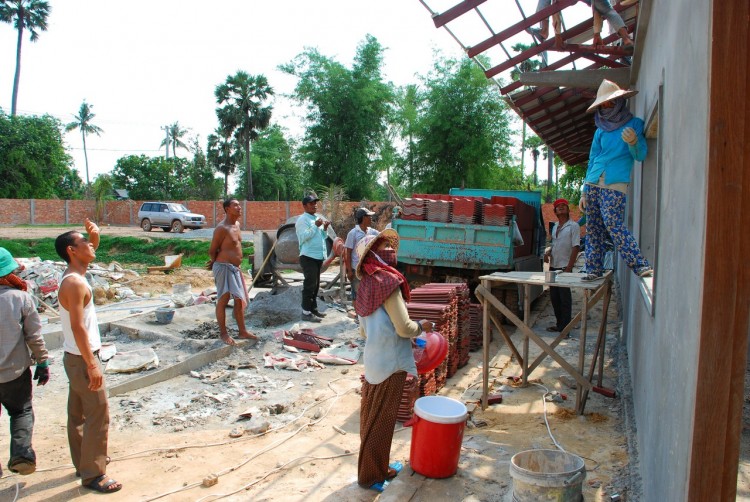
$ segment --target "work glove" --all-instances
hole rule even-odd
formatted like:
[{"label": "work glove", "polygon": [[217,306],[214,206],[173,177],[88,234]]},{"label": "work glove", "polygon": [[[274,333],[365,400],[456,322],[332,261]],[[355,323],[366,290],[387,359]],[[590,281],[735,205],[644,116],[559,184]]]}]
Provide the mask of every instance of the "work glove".
[{"label": "work glove", "polygon": [[637,136],[635,131],[632,127],[628,127],[623,130],[621,135],[622,139],[627,143],[632,146],[636,145],[637,141]]},{"label": "work glove", "polygon": [[42,386],[49,382],[49,367],[45,364],[44,366],[38,365],[36,367],[33,379],[38,381],[37,385]]}]

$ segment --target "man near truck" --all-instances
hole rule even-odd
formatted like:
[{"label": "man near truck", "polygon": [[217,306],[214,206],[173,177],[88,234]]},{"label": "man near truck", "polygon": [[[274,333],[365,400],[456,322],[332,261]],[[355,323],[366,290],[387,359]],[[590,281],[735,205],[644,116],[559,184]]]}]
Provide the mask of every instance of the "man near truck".
[{"label": "man near truck", "polygon": [[[571,273],[580,251],[580,226],[570,218],[568,200],[560,198],[554,201],[553,205],[555,214],[558,219],[552,230],[552,246],[545,251],[544,262],[549,264],[549,270],[566,272]],[[550,287],[550,296],[557,323],[546,328],[548,332],[560,332],[570,323],[572,315],[572,297],[570,288],[564,287]]]},{"label": "man near truck", "polygon": [[357,255],[354,251],[357,245],[365,236],[370,235],[376,236],[380,233],[369,226],[372,224],[372,217],[375,213],[364,207],[356,208],[355,215],[356,226],[348,233],[344,246],[344,260],[347,276],[351,284],[351,297],[352,303],[356,298],[356,293],[358,289],[360,281],[354,272],[357,267],[358,259]]}]

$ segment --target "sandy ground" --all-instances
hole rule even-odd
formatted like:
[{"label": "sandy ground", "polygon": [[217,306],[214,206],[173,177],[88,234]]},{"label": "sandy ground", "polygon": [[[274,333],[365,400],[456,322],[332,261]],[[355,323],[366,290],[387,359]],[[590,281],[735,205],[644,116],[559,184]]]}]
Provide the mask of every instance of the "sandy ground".
[{"label": "sandy ground", "polygon": [[[304,372],[263,368],[263,354],[283,352],[272,333],[289,328],[297,321],[280,315],[276,326],[271,315],[250,314],[250,328],[263,338],[257,345],[237,347],[229,356],[189,374],[109,399],[111,418],[109,451],[113,461],[107,472],[125,485],[122,491],[109,496],[107,500],[228,500],[337,501],[406,500],[509,501],[511,496],[510,459],[516,452],[538,448],[555,448],[545,423],[545,415],[552,435],[563,448],[586,459],[587,477],[583,484],[585,501],[608,500],[613,493],[625,493],[632,484],[626,402],[591,394],[583,417],[572,414],[575,393],[558,378],[565,372],[549,358],[531,375],[536,385],[515,388],[507,378],[521,372],[497,333],[491,347],[494,363],[490,370],[493,391],[503,393],[503,403],[476,410],[465,433],[457,475],[443,480],[427,479],[409,469],[411,431],[397,426],[390,458],[406,463],[405,469],[381,496],[356,484],[359,419],[359,395],[361,366],[331,366]],[[53,352],[52,380],[47,386],[35,388],[34,406],[36,417],[34,444],[38,457],[38,473],[25,477],[4,475],[0,482],[0,500],[24,500],[92,499],[99,495],[82,488],[70,464],[66,435],[66,383],[59,349]],[[440,395],[472,401],[481,383],[481,352],[473,352],[469,364],[452,377]],[[319,334],[359,344],[357,325],[344,313],[329,307],[327,319],[315,328]],[[148,278],[140,288],[157,293],[170,291],[172,282],[196,281],[192,291],[200,289],[210,277],[197,270],[181,270],[178,274]],[[604,385],[621,391],[617,350],[618,322],[609,322]],[[553,337],[543,329],[553,321],[547,294],[535,304],[535,331],[549,342]],[[0,229],[0,236],[22,238],[56,235],[63,229]],[[132,341],[164,352],[167,362],[181,346],[146,338]],[[558,349],[568,361],[578,360],[578,331]],[[544,403],[541,385],[569,396],[562,403]],[[203,306],[202,313],[182,312],[196,327],[211,317],[211,307]],[[0,452],[8,452],[7,417],[0,418]],[[129,321],[142,323],[159,332],[148,314],[130,316]],[[143,235],[139,228],[108,227],[104,232]],[[262,300],[283,310],[284,295]],[[204,478],[218,474],[218,485],[202,488]],[[254,417],[248,421],[238,420],[241,413],[249,410]],[[222,347],[220,342],[208,340],[205,349]],[[254,434],[266,424],[272,429],[265,435]],[[106,376],[110,388],[122,378]],[[593,311],[591,323],[600,318],[601,312]],[[243,433],[238,439],[229,438],[231,431]],[[512,336],[518,345],[519,333]],[[537,353],[532,342],[532,358]],[[594,337],[589,335],[589,350]]]}]

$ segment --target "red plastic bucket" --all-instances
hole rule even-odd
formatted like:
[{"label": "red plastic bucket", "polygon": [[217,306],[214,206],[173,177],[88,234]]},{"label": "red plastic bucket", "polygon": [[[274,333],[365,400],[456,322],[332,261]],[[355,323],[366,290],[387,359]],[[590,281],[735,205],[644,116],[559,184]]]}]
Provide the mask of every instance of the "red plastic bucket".
[{"label": "red plastic bucket", "polygon": [[457,470],[464,430],[467,417],[467,410],[464,404],[456,400],[441,396],[427,396],[417,399],[414,406],[415,423],[413,424],[410,457],[411,468],[418,473],[430,478],[446,478],[454,475]]}]

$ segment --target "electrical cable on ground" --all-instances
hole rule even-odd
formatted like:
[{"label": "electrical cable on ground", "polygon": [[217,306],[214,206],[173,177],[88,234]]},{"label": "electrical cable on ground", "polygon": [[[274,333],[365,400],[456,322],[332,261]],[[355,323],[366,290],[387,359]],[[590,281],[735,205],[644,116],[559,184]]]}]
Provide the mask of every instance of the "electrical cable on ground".
[{"label": "electrical cable on ground", "polygon": [[[344,377],[328,381],[327,385],[335,394],[318,402],[315,402],[304,408],[300,415],[284,425],[257,435],[246,438],[249,439],[285,428],[303,417],[306,412],[313,407],[333,398],[333,401],[329,408],[317,419],[312,420],[297,429],[286,437],[281,439],[262,449],[236,465],[222,470],[214,474],[219,477],[234,471],[240,468],[261,455],[275,448],[295,436],[303,430],[322,421],[329,413],[338,400],[345,395],[357,388],[353,387],[341,393],[336,392],[330,385]],[[261,480],[275,472],[277,472],[290,463],[294,461],[305,457],[300,457],[297,459],[293,459],[282,466],[266,473],[260,478],[229,494],[220,494],[212,495],[216,499],[226,497],[243,490],[248,489]],[[158,499],[194,488],[202,485],[202,482],[196,482],[165,493],[160,494],[154,497],[146,499],[142,502],[150,502]],[[235,443],[238,441],[227,441],[203,446],[201,447],[224,445],[230,443]],[[334,458],[352,455],[355,453],[346,453],[331,457]],[[184,447],[179,448],[172,448],[168,450],[184,449]],[[130,454],[127,458],[134,458]]]},{"label": "electrical cable on ground", "polygon": [[[554,444],[559,450],[563,452],[568,453],[557,441],[554,437],[551,431],[547,416],[546,396],[551,394],[548,388],[541,384],[535,382],[531,382],[532,384],[542,388],[544,392],[542,399],[544,410],[544,419],[547,429],[548,433]],[[596,470],[600,464],[595,460],[581,455],[575,454],[584,459],[589,460],[595,463],[597,465],[593,468],[589,470],[593,471]]]}]

